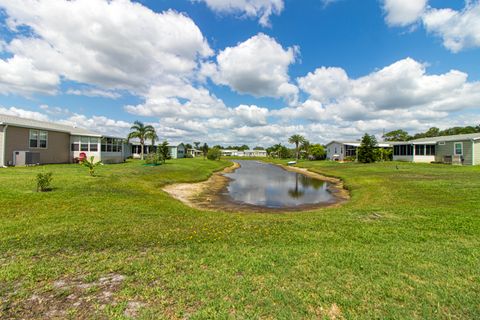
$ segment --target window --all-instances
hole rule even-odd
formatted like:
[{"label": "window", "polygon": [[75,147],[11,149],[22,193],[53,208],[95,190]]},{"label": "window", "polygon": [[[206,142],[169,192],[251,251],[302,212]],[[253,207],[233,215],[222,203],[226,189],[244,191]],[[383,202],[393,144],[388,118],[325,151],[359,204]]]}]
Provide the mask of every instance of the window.
[{"label": "window", "polygon": [[104,152],[122,152],[122,148],[124,140],[123,139],[111,138],[102,138],[101,143],[101,151]]},{"label": "window", "polygon": [[40,131],[39,134],[39,148],[47,148],[47,143],[48,133],[45,131]]},{"label": "window", "polygon": [[394,148],[394,155],[397,156],[409,156],[413,155],[413,146],[411,145],[395,145]]},{"label": "window", "polygon": [[79,144],[77,143],[72,143],[71,146],[71,151],[79,151]]},{"label": "window", "polygon": [[38,131],[36,130],[30,130],[30,136],[29,140],[30,142],[29,144],[30,148],[38,148]]},{"label": "window", "polygon": [[435,145],[426,145],[426,152],[425,154],[429,156],[434,156],[436,154]]},{"label": "window", "polygon": [[415,145],[415,155],[421,155],[421,156],[425,155],[425,145]]},{"label": "window", "polygon": [[40,148],[45,149],[47,148],[48,140],[48,132],[46,131],[34,130],[30,130],[29,137],[29,144],[30,148]]},{"label": "window", "polygon": [[463,143],[459,142],[457,142],[456,144],[455,142],[454,153],[456,155],[463,155]]},{"label": "window", "polygon": [[98,150],[99,138],[92,137],[88,140],[90,140],[90,151],[93,152],[97,152]]}]

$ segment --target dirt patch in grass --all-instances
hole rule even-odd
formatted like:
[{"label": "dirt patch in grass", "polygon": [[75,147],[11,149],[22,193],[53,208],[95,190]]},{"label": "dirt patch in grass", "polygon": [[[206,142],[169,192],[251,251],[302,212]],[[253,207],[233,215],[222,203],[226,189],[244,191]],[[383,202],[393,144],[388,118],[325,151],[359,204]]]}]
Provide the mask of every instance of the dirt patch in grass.
[{"label": "dirt patch in grass", "polygon": [[[75,279],[59,279],[47,285],[47,290],[41,293],[37,292],[27,298],[16,301],[15,297],[11,296],[9,298],[14,302],[4,305],[2,319],[16,319],[20,318],[33,319],[61,319],[72,318],[76,319],[107,318],[104,310],[109,307],[118,305],[120,301],[115,297],[115,293],[119,291],[125,279],[123,275],[112,273],[99,278],[95,281],[90,282],[84,279],[79,278]],[[136,301],[129,301],[126,306],[123,314],[127,317],[135,318],[144,304]]]}]

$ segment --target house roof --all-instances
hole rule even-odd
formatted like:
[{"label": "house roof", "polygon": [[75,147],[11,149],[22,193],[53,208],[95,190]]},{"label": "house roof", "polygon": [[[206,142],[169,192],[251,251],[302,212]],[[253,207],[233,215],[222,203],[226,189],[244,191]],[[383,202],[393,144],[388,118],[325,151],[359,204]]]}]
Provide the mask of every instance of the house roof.
[{"label": "house roof", "polygon": [[480,133],[474,133],[470,134],[465,134],[446,136],[442,136],[426,138],[416,139],[409,141],[415,144],[416,143],[425,143],[429,142],[436,143],[442,141],[452,141],[473,140],[480,140]]},{"label": "house roof", "polygon": [[414,144],[412,145],[419,144],[436,144],[443,141],[447,142],[456,141],[463,141],[468,140],[466,141],[475,140],[480,140],[480,133],[474,133],[470,134],[466,134],[456,135],[444,136],[430,137],[417,139],[406,141],[399,141],[391,142],[392,145],[407,145]]},{"label": "house roof", "polygon": [[[331,144],[336,143],[344,145],[348,145],[358,147],[361,145],[361,141],[341,141],[335,140],[330,142],[325,146],[327,146]],[[380,141],[377,143],[378,147],[391,147],[391,144],[388,142]]]},{"label": "house roof", "polygon": [[60,124],[55,123],[24,118],[13,116],[8,115],[0,114],[0,124],[4,124],[8,125],[21,127],[34,129],[55,131],[68,133],[72,135],[77,135],[97,137],[102,137],[101,134],[77,127]]}]

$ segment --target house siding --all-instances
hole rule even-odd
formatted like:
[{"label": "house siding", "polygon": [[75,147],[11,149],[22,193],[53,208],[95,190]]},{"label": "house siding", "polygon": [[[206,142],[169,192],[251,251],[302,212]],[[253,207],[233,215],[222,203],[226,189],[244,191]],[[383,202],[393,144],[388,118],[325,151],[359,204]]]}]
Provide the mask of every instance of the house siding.
[{"label": "house siding", "polygon": [[5,164],[13,164],[13,153],[16,151],[31,151],[40,153],[40,160],[41,164],[45,164],[70,163],[70,137],[69,133],[65,133],[46,130],[48,133],[47,149],[31,148],[29,146],[29,137],[30,129],[12,126],[8,126],[8,134],[5,140],[5,158],[4,160]]},{"label": "house siding", "polygon": [[4,142],[5,130],[5,126],[0,126],[0,167],[2,167],[6,165],[4,161]]},{"label": "house siding", "polygon": [[332,143],[328,145],[327,146],[327,159],[328,159],[332,160],[334,155],[339,155],[338,159],[339,161],[343,161],[344,159],[345,146],[343,144],[337,143]]},{"label": "house siding", "polygon": [[437,143],[436,148],[436,154],[435,161],[439,162],[443,162],[445,156],[454,156],[454,149],[455,143],[459,142],[463,143],[463,149],[464,165],[472,165],[473,154],[472,151],[472,140],[459,140],[457,141],[448,141],[443,145]]}]

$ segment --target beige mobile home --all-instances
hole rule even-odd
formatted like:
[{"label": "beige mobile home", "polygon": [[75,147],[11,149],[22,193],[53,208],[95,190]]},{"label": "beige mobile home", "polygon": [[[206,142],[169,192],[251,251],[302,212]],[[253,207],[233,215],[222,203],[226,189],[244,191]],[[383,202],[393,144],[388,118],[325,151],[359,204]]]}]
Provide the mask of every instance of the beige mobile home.
[{"label": "beige mobile home", "polygon": [[71,163],[81,156],[94,156],[96,160],[100,160],[105,163],[117,163],[125,161],[124,148],[124,140],[120,138],[106,137],[99,134],[81,128],[48,122],[22,118],[0,114],[0,167],[11,166],[41,164],[48,164]]}]

